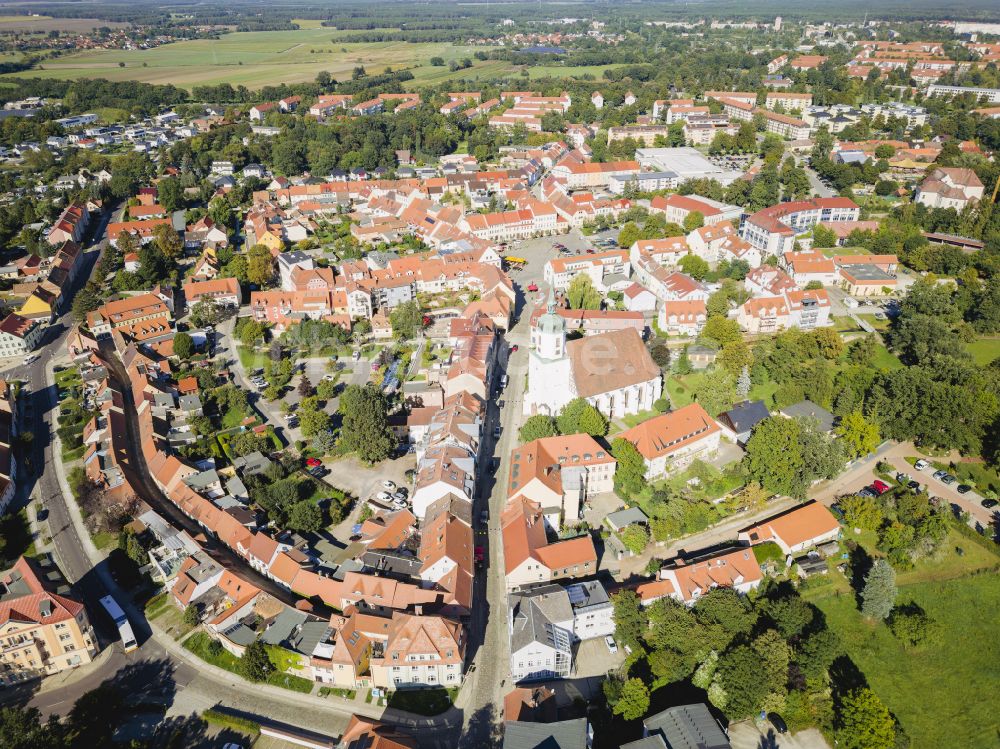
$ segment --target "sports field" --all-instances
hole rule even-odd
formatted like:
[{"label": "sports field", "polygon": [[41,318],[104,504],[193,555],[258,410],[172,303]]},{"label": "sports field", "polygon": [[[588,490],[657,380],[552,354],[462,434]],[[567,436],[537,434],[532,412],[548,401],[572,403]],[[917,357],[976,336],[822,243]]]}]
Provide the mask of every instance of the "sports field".
[{"label": "sports field", "polygon": [[[344,44],[335,39],[349,32],[316,27],[289,31],[229,33],[217,40],[203,39],[178,42],[147,50],[87,50],[46,61],[38,68],[22,73],[20,77],[41,77],[65,79],[102,78],[113,80],[133,80],[186,87],[227,83],[255,88],[270,85],[311,81],[321,71],[327,71],[337,80],[348,79],[357,65],[364,66],[369,74],[381,73],[388,67],[411,70],[418,83],[431,83],[453,78],[486,78],[511,73],[511,65],[502,62],[474,60],[473,54],[482,47],[457,46],[449,43],[421,43],[389,42]],[[447,66],[450,61],[473,58],[473,68],[452,73]],[[430,59],[436,56],[443,58],[446,66],[430,66]]]}]

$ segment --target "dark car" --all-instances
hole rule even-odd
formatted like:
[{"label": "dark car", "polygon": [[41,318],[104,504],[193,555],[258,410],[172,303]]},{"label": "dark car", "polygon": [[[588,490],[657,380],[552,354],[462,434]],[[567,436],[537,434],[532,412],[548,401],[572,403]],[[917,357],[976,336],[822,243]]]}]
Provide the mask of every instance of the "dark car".
[{"label": "dark car", "polygon": [[914,480],[910,480],[907,484],[908,488],[909,488],[915,493],[919,492],[920,488],[920,483]]},{"label": "dark car", "polygon": [[998,500],[990,498],[982,499],[981,505],[987,509],[991,509],[995,507],[999,504]]},{"label": "dark car", "polygon": [[857,492],[858,496],[870,498],[874,498],[878,496],[876,491],[869,487],[865,487]]},{"label": "dark car", "polygon": [[965,494],[971,491],[972,487],[966,484],[962,484],[957,487],[957,492],[960,494]]},{"label": "dark car", "polygon": [[940,480],[947,485],[953,484],[957,482],[957,478],[951,474],[947,474]]},{"label": "dark car", "polygon": [[783,734],[787,733],[788,729],[786,724],[781,717],[781,716],[776,713],[770,713],[766,716],[778,734]]}]

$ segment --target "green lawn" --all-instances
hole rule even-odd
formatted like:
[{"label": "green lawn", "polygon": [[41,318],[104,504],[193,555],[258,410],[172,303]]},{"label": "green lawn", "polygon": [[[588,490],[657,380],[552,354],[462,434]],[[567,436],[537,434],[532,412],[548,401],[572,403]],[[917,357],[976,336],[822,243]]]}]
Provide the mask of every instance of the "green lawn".
[{"label": "green lawn", "polygon": [[266,353],[250,349],[242,345],[237,345],[237,353],[242,366],[248,371],[256,369],[263,368],[268,359]]},{"label": "green lawn", "polygon": [[[997,574],[1000,555],[953,529],[934,558],[920,561],[914,569],[898,573],[898,604],[914,602],[921,606],[940,627],[938,641],[912,651],[904,650],[885,624],[874,625],[863,619],[857,609],[854,596],[844,576],[834,570],[827,577],[809,581],[803,587],[803,596],[821,609],[831,630],[838,634],[847,652],[901,724],[915,747],[995,747],[1000,723],[987,695],[991,695],[1000,681],[1000,643],[995,636],[996,612],[1000,606],[1000,578]],[[874,533],[855,538],[869,549],[874,543]]]},{"label": "green lawn", "polygon": [[877,347],[876,353],[871,362],[874,367],[883,370],[891,371],[899,369],[903,366],[902,362],[883,345]]},{"label": "green lawn", "polygon": [[388,707],[427,716],[437,715],[448,709],[452,704],[458,692],[457,688],[446,689],[439,687],[433,688],[398,690],[392,693],[389,699]]},{"label": "green lawn", "polygon": [[161,593],[148,601],[145,605],[145,614],[147,619],[156,622],[159,627],[163,629],[175,639],[180,639],[193,628],[183,622],[183,610],[177,607],[168,593]]},{"label": "green lawn", "polygon": [[[197,632],[188,638],[183,644],[185,648],[206,662],[234,673],[239,674],[239,659],[224,649],[214,655],[210,649],[210,644],[214,638],[204,632]],[[293,675],[274,671],[267,680],[268,684],[303,693],[309,693],[313,685],[312,681]]]},{"label": "green lawn", "polygon": [[982,338],[965,345],[967,349],[975,361],[979,366],[986,366],[1000,356],[1000,338]]},{"label": "green lawn", "polygon": [[890,322],[887,318],[884,317],[880,320],[875,317],[874,313],[870,314],[863,314],[858,314],[858,317],[868,323],[877,331],[884,331],[889,328]]}]

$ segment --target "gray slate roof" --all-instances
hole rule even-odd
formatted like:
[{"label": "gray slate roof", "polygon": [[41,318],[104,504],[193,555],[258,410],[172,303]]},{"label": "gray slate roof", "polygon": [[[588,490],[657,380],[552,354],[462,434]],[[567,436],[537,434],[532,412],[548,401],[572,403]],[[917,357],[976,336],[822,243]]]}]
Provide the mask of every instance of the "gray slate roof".
[{"label": "gray slate roof", "polygon": [[833,429],[835,418],[833,414],[809,400],[805,400],[798,403],[790,405],[780,411],[785,416],[799,420],[806,420],[815,422],[821,431],[827,432]]},{"label": "gray slate roof", "polygon": [[704,703],[693,704],[673,707],[646,718],[643,722],[648,734],[662,736],[668,749],[730,749],[732,744]]},{"label": "gray slate roof", "polygon": [[507,722],[505,726],[503,749],[586,749],[587,743],[588,721],[584,718],[545,724],[515,721]]}]

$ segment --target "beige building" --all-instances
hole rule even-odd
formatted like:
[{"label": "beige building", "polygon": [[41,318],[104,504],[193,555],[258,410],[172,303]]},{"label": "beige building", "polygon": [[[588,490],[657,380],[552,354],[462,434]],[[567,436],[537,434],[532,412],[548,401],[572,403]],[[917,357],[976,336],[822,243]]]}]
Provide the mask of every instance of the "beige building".
[{"label": "beige building", "polygon": [[388,632],[383,657],[372,657],[370,664],[373,684],[378,687],[392,689],[427,686],[457,687],[461,685],[465,643],[462,625],[458,622],[436,616],[418,616],[394,611]]},{"label": "beige building", "polygon": [[97,652],[96,640],[83,604],[48,590],[53,574],[62,579],[53,562],[40,563],[21,557],[12,569],[4,573],[0,581],[0,684],[7,685],[33,678],[51,675],[92,661]]},{"label": "beige building", "polygon": [[646,464],[646,478],[650,480],[668,475],[687,466],[695,459],[705,459],[711,456],[718,450],[722,430],[700,404],[694,403],[677,410],[655,417],[622,433],[620,437],[633,443]]}]

